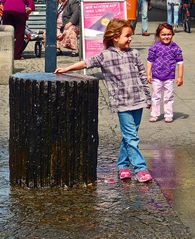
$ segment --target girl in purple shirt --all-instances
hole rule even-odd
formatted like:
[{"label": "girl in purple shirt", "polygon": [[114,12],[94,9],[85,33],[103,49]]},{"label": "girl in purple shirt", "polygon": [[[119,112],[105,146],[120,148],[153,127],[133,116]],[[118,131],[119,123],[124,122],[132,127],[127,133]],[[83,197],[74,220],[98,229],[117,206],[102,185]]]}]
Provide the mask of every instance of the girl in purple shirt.
[{"label": "girl in purple shirt", "polygon": [[164,114],[165,122],[169,123],[173,121],[173,101],[174,97],[173,90],[173,86],[175,77],[176,65],[178,65],[178,74],[176,82],[177,86],[183,85],[183,60],[182,51],[180,47],[174,42],[172,40],[174,34],[173,27],[166,23],[164,23],[159,25],[156,31],[156,35],[157,42],[149,48],[147,67],[147,74],[148,82],[153,84],[152,85],[153,90],[152,99],[151,116],[149,120],[151,122],[156,122],[160,115],[160,106],[161,96],[164,92]]},{"label": "girl in purple shirt", "polygon": [[24,40],[24,36],[26,21],[28,19],[28,15],[33,11],[35,10],[34,0],[1,0],[3,4],[4,9],[3,18],[3,24],[6,25],[11,25],[14,27],[15,37],[14,57],[15,60],[20,59],[21,59],[21,56],[23,48]]}]

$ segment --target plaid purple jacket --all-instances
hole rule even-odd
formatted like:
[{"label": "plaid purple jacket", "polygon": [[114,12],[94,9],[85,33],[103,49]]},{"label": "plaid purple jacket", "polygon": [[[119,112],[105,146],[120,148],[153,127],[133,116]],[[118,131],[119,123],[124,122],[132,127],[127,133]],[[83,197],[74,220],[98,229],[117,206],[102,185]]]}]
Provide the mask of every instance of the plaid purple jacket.
[{"label": "plaid purple jacket", "polygon": [[151,98],[145,70],[145,68],[140,58],[138,51],[130,48],[124,51],[120,51],[113,47],[110,47],[99,54],[86,60],[87,68],[100,67],[103,75],[106,81],[108,92],[112,112],[120,112],[139,109],[145,107],[151,103]]}]

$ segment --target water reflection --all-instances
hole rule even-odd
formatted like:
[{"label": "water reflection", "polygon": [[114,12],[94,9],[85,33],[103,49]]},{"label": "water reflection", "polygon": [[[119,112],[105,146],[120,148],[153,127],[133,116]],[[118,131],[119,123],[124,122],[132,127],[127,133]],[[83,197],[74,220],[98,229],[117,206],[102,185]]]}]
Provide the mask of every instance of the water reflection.
[{"label": "water reflection", "polygon": [[179,183],[180,177],[177,177],[176,170],[176,168],[175,149],[165,148],[159,147],[161,148],[158,148],[152,149],[152,159],[150,163],[150,166],[152,173],[153,176],[158,183],[165,196],[170,204],[171,205],[173,205],[174,199],[173,193],[173,189],[175,189]]},{"label": "water reflection", "polygon": [[193,145],[191,146],[185,146],[177,148],[171,148],[167,147],[157,146],[150,151],[150,167],[152,171],[152,174],[159,185],[167,200],[180,217],[184,224],[189,226],[193,236],[195,237],[195,206],[194,202],[195,194],[195,167],[194,160],[195,150]]}]

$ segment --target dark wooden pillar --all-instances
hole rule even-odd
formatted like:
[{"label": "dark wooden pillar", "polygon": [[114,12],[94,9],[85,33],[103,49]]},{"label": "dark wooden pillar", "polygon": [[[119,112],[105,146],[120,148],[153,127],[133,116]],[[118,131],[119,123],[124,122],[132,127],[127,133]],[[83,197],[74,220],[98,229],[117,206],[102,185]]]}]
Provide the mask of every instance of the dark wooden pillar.
[{"label": "dark wooden pillar", "polygon": [[9,161],[10,169],[10,179],[11,185],[17,185],[35,188],[39,187],[56,186],[72,186],[76,184],[88,184],[96,181],[97,154],[98,142],[98,80],[92,77],[75,74],[57,75],[50,73],[20,73],[12,76],[9,83],[10,89],[10,138],[9,145],[10,157]]},{"label": "dark wooden pillar", "polygon": [[45,72],[54,72],[56,68],[56,42],[57,16],[57,1],[55,0],[47,0],[46,3],[46,37],[45,56]]}]

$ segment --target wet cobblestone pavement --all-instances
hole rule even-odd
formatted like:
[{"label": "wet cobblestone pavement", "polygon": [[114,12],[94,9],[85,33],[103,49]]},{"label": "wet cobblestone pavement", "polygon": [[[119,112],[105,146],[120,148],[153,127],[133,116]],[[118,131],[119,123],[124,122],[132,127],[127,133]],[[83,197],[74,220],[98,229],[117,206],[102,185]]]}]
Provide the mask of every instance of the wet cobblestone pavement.
[{"label": "wet cobblestone pavement", "polygon": [[[101,80],[100,85],[99,116],[99,133],[100,141],[98,157],[98,179],[96,185],[90,185],[86,187],[41,189],[13,188],[9,186],[8,143],[8,129],[9,123],[8,116],[9,112],[8,105],[8,86],[0,86],[0,200],[0,239],[110,239],[143,239],[192,239],[193,237],[188,227],[181,218],[182,214],[176,207],[173,192],[177,185],[181,184],[180,190],[193,191],[194,181],[186,175],[194,175],[189,171],[185,172],[177,170],[177,163],[185,164],[187,159],[193,160],[194,130],[194,110],[190,121],[186,124],[185,120],[189,113],[181,99],[177,96],[176,112],[185,112],[186,116],[178,113],[176,121],[171,125],[166,125],[161,121],[154,125],[148,123],[148,111],[144,112],[143,122],[140,129],[141,141],[141,147],[148,162],[150,169],[155,177],[153,182],[146,184],[137,183],[134,179],[122,182],[118,179],[115,167],[120,139],[120,134],[116,115],[110,113],[107,102],[106,90],[103,82]],[[36,71],[44,71],[44,58],[36,59],[31,56],[24,61],[15,61],[15,71],[31,72]],[[58,58],[58,64],[69,64],[77,59],[63,56]],[[176,181],[176,175],[179,171],[183,181]],[[153,38],[149,38],[147,45],[151,44]],[[142,51],[142,55],[145,59],[146,51]],[[191,207],[192,221],[194,220],[193,211]],[[33,55],[30,49],[27,53]],[[194,169],[194,164],[191,164],[191,169]],[[180,137],[185,133],[185,138]],[[139,45],[139,37],[136,41]],[[188,126],[191,130],[185,130]],[[189,146],[189,151],[185,148]],[[166,182],[170,179],[174,181]]]},{"label": "wet cobblestone pavement", "polygon": [[[103,99],[105,89],[103,83],[100,88],[100,122],[99,128],[100,136],[100,141],[98,161],[98,178],[97,185],[84,188],[60,189],[43,189],[39,190],[15,188],[9,187],[8,168],[8,137],[4,135],[4,148],[1,148],[1,153],[0,168],[1,172],[0,201],[0,231],[1,229],[0,238],[4,239],[50,239],[54,238],[81,239],[87,239],[89,238],[100,239],[117,238],[115,239],[132,238],[138,239],[145,238],[161,238],[165,239],[172,238],[191,238],[188,230],[183,224],[174,211],[167,202],[156,182],[145,184],[139,184],[134,180],[130,180],[122,182],[118,179],[115,164],[118,152],[119,139],[117,122],[114,115],[110,114],[108,107]],[[7,105],[7,87],[1,87],[6,107]],[[105,115],[109,116],[110,118],[106,125],[104,121],[109,119],[101,119]],[[7,132],[7,122],[4,127]]]}]

